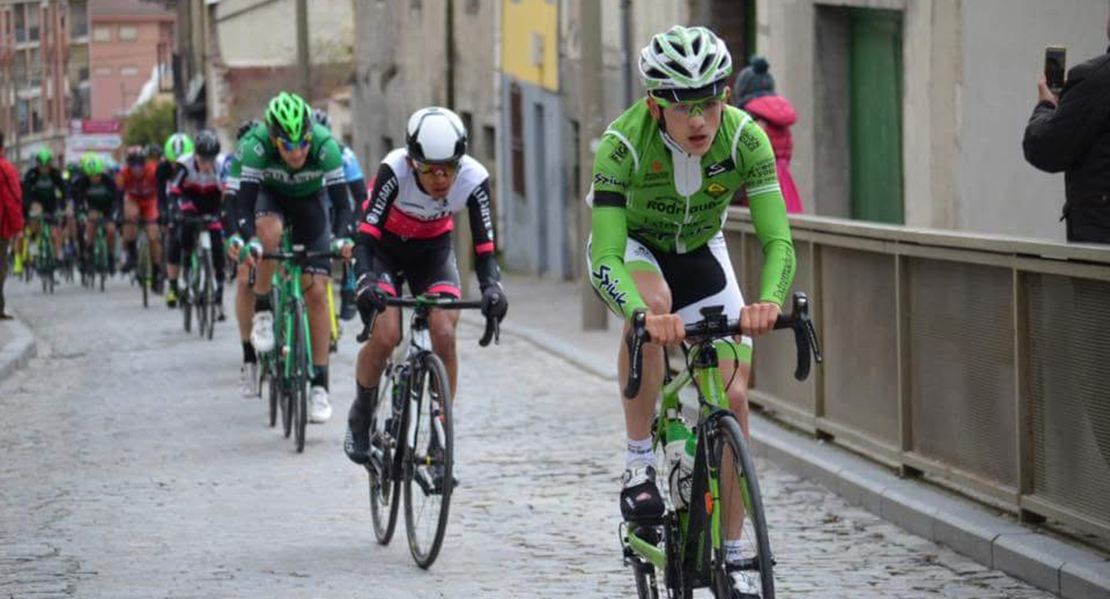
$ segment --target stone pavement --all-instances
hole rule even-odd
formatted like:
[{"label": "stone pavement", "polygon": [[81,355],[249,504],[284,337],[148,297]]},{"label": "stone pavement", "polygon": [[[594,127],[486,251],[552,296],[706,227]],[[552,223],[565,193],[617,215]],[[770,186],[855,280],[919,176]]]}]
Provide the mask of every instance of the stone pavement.
[{"label": "stone pavement", "polygon": [[[220,323],[214,342],[182,333],[178,314],[159,307],[142,310],[135,289],[116,282],[106,295],[65,286],[47,301],[25,301],[21,312],[38,337],[40,357],[0,385],[0,591],[0,597],[291,597],[633,597],[632,576],[621,566],[616,499],[624,443],[615,381],[591,375],[508,333],[498,347],[477,348],[477,326],[460,327],[461,376],[457,415],[459,488],[454,497],[448,536],[438,562],[427,573],[412,565],[400,527],[390,547],[375,545],[367,505],[365,475],[341,455],[343,420],[353,389],[353,322],[331,367],[335,416],[329,424],[311,427],[305,454],[294,454],[291,442],[265,426],[263,402],[237,396],[238,346],[232,323]],[[764,460],[757,461],[779,564],[775,574],[781,597],[1036,598],[1051,596],[913,535]],[[511,316],[527,314],[527,292],[513,279]],[[613,352],[596,340],[582,352]],[[12,295],[32,300],[33,289],[16,287]]]}]

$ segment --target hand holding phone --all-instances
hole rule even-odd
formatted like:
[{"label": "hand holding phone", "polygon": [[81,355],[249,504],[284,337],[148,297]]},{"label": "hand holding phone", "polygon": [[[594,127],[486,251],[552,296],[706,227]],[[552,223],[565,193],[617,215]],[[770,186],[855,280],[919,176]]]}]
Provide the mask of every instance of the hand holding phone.
[{"label": "hand holding phone", "polygon": [[1061,93],[1064,87],[1065,79],[1066,55],[1066,48],[1062,46],[1047,46],[1045,52],[1044,73],[1048,89],[1058,97]]}]

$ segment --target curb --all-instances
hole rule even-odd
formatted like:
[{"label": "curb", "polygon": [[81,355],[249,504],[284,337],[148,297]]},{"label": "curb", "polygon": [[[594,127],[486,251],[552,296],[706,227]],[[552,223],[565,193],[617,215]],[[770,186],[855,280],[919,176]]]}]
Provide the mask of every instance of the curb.
[{"label": "curb", "polygon": [[[889,471],[848,451],[788,430],[768,418],[753,412],[750,421],[753,452],[772,461],[798,476],[817,482],[846,500],[920,537],[946,546],[986,567],[998,570],[1067,599],[1110,599],[1110,562],[1096,553],[1055,539],[996,515],[969,500],[962,500],[940,492],[927,483],[901,478]],[[571,345],[531,327],[515,324],[502,324],[501,332],[518,337],[590,374],[606,380],[617,380],[617,369],[600,367],[587,359]],[[461,319],[466,325],[482,328],[483,320],[464,314]]]},{"label": "curb", "polygon": [[34,338],[27,327],[16,318],[7,322],[12,328],[14,335],[12,339],[0,349],[0,383],[19,369],[24,367],[36,353]]}]

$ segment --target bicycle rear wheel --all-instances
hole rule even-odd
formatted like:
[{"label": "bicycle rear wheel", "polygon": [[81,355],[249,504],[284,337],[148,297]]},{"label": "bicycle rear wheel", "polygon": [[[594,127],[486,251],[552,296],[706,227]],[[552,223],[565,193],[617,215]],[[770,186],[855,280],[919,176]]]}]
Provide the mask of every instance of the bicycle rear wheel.
[{"label": "bicycle rear wheel", "polygon": [[429,351],[421,359],[421,371],[412,379],[414,386],[408,396],[413,400],[409,405],[405,430],[404,489],[406,524],[411,555],[420,567],[426,569],[434,563],[442,544],[448,519],[450,500],[454,486],[453,467],[453,431],[451,405],[451,393],[445,368],[441,360]]},{"label": "bicycle rear wheel", "polygon": [[[720,510],[719,528],[720,547],[714,550],[712,562],[714,591],[717,597],[729,597],[736,586],[746,592],[758,592],[761,599],[774,599],[773,559],[759,485],[753,459],[744,438],[738,421],[731,414],[718,419],[714,430],[707,437],[710,441],[709,464],[719,467],[719,501],[716,509]],[[726,567],[724,543],[726,539],[738,539],[742,546],[742,559]]]},{"label": "bicycle rear wheel", "polygon": [[216,319],[215,288],[214,269],[212,261],[212,255],[210,250],[202,250],[203,277],[202,294],[204,301],[200,306],[205,313],[203,320],[205,325],[202,329],[202,336],[212,341],[214,333],[214,327]]},{"label": "bicycle rear wheel", "polygon": [[149,296],[150,286],[152,281],[150,247],[149,239],[145,233],[140,232],[137,244],[137,256],[136,275],[142,291],[143,307],[147,309],[149,302]]},{"label": "bicycle rear wheel", "polygon": [[269,407],[269,426],[272,428],[276,427],[278,416],[279,391],[277,383],[278,379],[272,367],[271,362],[267,357],[262,356],[258,356],[260,370],[259,388],[260,392],[265,384],[267,388],[267,395]]},{"label": "bicycle rear wheel", "polygon": [[[395,391],[392,365],[388,364],[382,375],[377,408],[374,415],[375,429],[371,431],[372,439],[377,438],[381,453],[378,466],[368,465],[369,491],[372,520],[377,542],[384,545],[389,543],[394,533],[401,500],[401,475],[403,470],[400,466],[403,456],[397,453],[400,446],[385,425],[392,414],[392,396]],[[395,430],[404,430],[403,422]]]},{"label": "bicycle rear wheel", "polygon": [[305,337],[308,333],[304,302],[297,301],[294,306],[293,315],[294,321],[292,342],[294,361],[291,395],[293,407],[295,430],[295,444],[298,454],[304,450],[307,419],[308,371],[309,365]]}]

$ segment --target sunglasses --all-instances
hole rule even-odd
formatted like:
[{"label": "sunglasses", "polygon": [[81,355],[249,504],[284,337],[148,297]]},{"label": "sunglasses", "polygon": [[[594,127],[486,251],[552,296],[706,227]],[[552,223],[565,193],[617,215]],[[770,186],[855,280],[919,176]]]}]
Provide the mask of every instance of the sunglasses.
[{"label": "sunglasses", "polygon": [[441,163],[430,164],[421,162],[414,160],[413,163],[417,172],[423,175],[428,175],[434,172],[442,173],[445,176],[453,175],[457,171],[459,166],[457,162]]},{"label": "sunglasses", "polygon": [[675,112],[684,117],[699,116],[703,114],[706,110],[717,110],[725,100],[725,93],[723,92],[716,96],[694,101],[674,102],[652,96],[661,109],[665,109],[673,107]]},{"label": "sunglasses", "polygon": [[284,138],[277,138],[278,141],[282,148],[287,152],[291,152],[308,147],[312,142],[312,135],[306,135],[298,142],[292,142]]}]

